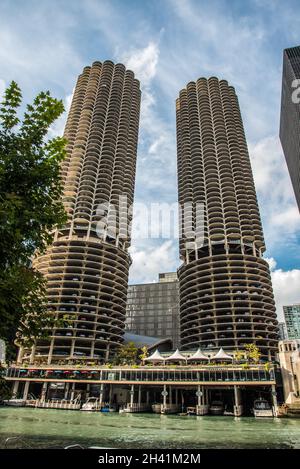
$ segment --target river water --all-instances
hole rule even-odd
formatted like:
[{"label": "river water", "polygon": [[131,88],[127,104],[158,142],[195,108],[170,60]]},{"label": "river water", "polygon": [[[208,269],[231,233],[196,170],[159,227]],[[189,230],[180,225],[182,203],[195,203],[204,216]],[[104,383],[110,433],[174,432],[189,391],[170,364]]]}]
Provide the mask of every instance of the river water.
[{"label": "river water", "polygon": [[35,448],[58,448],[77,443],[85,447],[94,445],[109,448],[141,448],[145,449],[160,448],[265,448],[300,448],[300,419],[255,419],[251,417],[237,418],[220,416],[205,416],[201,417],[189,416],[142,414],[96,413],[47,409],[9,408],[1,407],[0,412],[0,447],[4,448],[6,437],[21,437],[7,442],[7,447],[13,448],[29,446]]}]

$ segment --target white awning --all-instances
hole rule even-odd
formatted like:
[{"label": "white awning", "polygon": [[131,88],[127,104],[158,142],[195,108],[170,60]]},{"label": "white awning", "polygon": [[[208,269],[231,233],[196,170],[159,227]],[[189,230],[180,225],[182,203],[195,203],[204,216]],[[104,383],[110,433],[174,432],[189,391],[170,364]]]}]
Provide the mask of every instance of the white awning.
[{"label": "white awning", "polygon": [[198,348],[198,350],[192,355],[187,358],[187,360],[193,361],[202,360],[210,360],[208,359],[210,358],[203,354],[200,348]]},{"label": "white awning", "polygon": [[173,353],[173,354],[166,358],[166,361],[186,361],[186,357],[183,356],[178,349]]},{"label": "white awning", "polygon": [[165,359],[160,353],[157,348],[156,351],[150,356],[144,359],[144,361],[161,362],[165,361]]},{"label": "white awning", "polygon": [[229,355],[224,352],[223,348],[219,348],[221,349],[217,352],[217,354],[211,357],[211,360],[233,360],[233,357]]}]

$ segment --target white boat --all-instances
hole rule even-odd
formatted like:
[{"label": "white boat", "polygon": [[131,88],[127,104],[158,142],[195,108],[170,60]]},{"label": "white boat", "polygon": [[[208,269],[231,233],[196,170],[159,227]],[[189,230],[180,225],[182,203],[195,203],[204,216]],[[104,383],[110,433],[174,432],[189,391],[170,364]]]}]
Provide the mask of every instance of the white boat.
[{"label": "white boat", "polygon": [[160,415],[161,411],[162,405],[160,404],[153,404],[152,407],[152,411],[155,413],[159,413]]},{"label": "white boat", "polygon": [[254,401],[253,409],[253,412],[255,417],[273,417],[273,412],[272,408],[267,400],[262,398],[260,398]]},{"label": "white boat", "polygon": [[196,407],[187,407],[187,415],[196,415]]},{"label": "white boat", "polygon": [[161,409],[161,414],[175,414],[179,412],[180,410],[180,406],[176,404],[166,404],[164,407],[162,404]]},{"label": "white boat", "polygon": [[87,399],[87,400],[82,406],[80,410],[83,411],[98,411],[100,408],[100,404],[99,399],[98,399],[94,397],[91,397]]},{"label": "white boat", "polygon": [[5,405],[9,406],[20,407],[25,406],[26,404],[26,400],[22,399],[18,399],[14,398],[13,399],[5,400],[3,401]]}]

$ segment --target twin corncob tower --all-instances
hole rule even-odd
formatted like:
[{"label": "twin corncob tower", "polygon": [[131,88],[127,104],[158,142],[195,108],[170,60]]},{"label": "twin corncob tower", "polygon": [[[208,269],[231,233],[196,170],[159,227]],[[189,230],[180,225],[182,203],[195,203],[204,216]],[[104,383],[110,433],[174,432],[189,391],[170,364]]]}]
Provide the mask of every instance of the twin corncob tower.
[{"label": "twin corncob tower", "polygon": [[[119,206],[125,195],[128,206],[133,203],[140,105],[140,86],[133,73],[120,64],[94,62],[91,67],[85,67],[77,82],[64,134],[68,141],[67,156],[61,168],[64,187],[63,201],[68,215],[68,223],[55,233],[54,242],[44,255],[35,257],[34,265],[47,278],[47,299],[50,312],[63,321],[63,326],[52,330],[50,341],[40,339],[31,350],[20,350],[19,361],[30,356],[31,362],[47,359],[48,363],[74,359],[106,361],[122,342],[124,330],[128,279],[130,235],[127,231],[132,218],[129,210],[125,220],[120,215]],[[191,203],[191,208],[184,214],[195,227],[197,204],[199,204],[203,221],[201,228],[201,242],[190,233],[180,239],[180,254],[183,264],[179,270],[181,305],[181,344],[184,349],[198,348],[213,349],[222,346],[228,349],[244,348],[245,343],[256,342],[265,356],[272,356],[276,348],[277,332],[273,295],[268,266],[261,256],[265,248],[249,158],[236,93],[226,82],[211,78],[189,83],[176,102],[177,122],[179,204]],[[109,228],[114,220],[114,229]]]},{"label": "twin corncob tower", "polygon": [[[119,236],[124,233],[123,220],[119,216],[120,197],[126,196],[128,206],[133,203],[140,103],[140,86],[132,71],[125,69],[124,65],[106,61],[102,63],[96,62],[90,67],[85,67],[77,82],[64,134],[68,142],[66,159],[61,167],[64,187],[63,200],[68,216],[68,223],[55,233],[54,242],[44,255],[36,257],[33,265],[47,278],[47,298],[50,312],[63,321],[64,327],[55,328],[52,332],[51,340],[39,340],[31,353],[31,360],[47,359],[48,363],[58,360],[73,358],[93,359],[104,361],[121,344],[124,330],[128,277],[130,258],[128,251],[131,236]],[[114,220],[113,230],[108,228]],[[132,217],[129,210],[128,217],[130,222]]]},{"label": "twin corncob tower", "polygon": [[196,238],[183,237],[180,241],[180,255],[184,264],[179,268],[181,343],[183,349],[197,348],[200,344],[203,349],[223,348],[228,350],[243,349],[247,343],[256,342],[264,356],[273,356],[277,348],[278,332],[272,288],[268,264],[262,257],[265,247],[256,194],[238,101],[234,88],[228,85],[227,81],[212,77],[208,79],[202,78],[190,83],[181,91],[176,103],[179,202],[181,206],[191,201],[191,209],[187,214],[197,236],[197,213],[202,215],[200,243]]}]

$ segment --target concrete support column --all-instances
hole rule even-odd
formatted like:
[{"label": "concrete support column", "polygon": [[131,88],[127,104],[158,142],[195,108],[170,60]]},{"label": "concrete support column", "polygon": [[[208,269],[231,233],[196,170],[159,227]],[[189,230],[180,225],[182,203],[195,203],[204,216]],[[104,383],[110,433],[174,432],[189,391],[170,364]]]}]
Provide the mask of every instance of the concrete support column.
[{"label": "concrete support column", "polygon": [[149,404],[149,391],[147,391],[146,394],[146,402],[148,406]]},{"label": "concrete support column", "polygon": [[47,364],[51,364],[52,360],[53,351],[54,343],[54,339],[52,339],[50,344],[49,351],[48,355]]},{"label": "concrete support column", "polygon": [[198,406],[201,406],[202,404],[202,392],[201,387],[202,386],[198,385],[197,390]]},{"label": "concrete support column", "polygon": [[30,385],[30,381],[26,381],[25,384],[23,394],[23,400],[27,400],[28,396],[29,387]]},{"label": "concrete support column", "polygon": [[178,405],[178,390],[176,387],[175,392],[175,404]]},{"label": "concrete support column", "polygon": [[165,410],[167,403],[167,388],[165,384],[163,387],[163,407]]},{"label": "concrete support column", "polygon": [[103,400],[104,389],[104,385],[105,384],[101,383],[100,388],[99,399],[99,403],[102,404]]},{"label": "concrete support column", "polygon": [[273,411],[274,416],[278,417],[278,403],[277,398],[276,389],[275,385],[272,385],[271,388],[272,399]]},{"label": "concrete support column", "polygon": [[74,400],[75,390],[75,384],[77,383],[73,382],[72,385],[71,396],[70,400],[72,401]]},{"label": "concrete support column", "polygon": [[241,401],[241,391],[239,387],[235,385],[234,386],[234,415],[237,417],[242,415],[243,409]]},{"label": "concrete support column", "polygon": [[108,343],[106,348],[105,355],[105,360],[106,362],[109,358],[110,349],[110,345]]},{"label": "concrete support column", "polygon": [[44,382],[42,387],[40,399],[43,403],[46,399],[47,390],[48,386],[48,382]]},{"label": "concrete support column", "polygon": [[199,415],[205,415],[207,414],[209,409],[207,396],[208,390],[204,388],[204,386],[197,385],[197,391],[196,393],[197,397],[196,414]]},{"label": "concrete support column", "polygon": [[111,384],[109,384],[109,405],[113,404],[112,403],[113,393],[113,385]]},{"label": "concrete support column", "polygon": [[133,406],[134,400],[134,394],[135,388],[134,390],[134,385],[131,385],[130,396],[130,405]]},{"label": "concrete support column", "polygon": [[90,353],[90,357],[93,358],[94,358],[95,341],[92,341],[91,346]]},{"label": "concrete support column", "polygon": [[29,362],[30,364],[34,363],[35,354],[36,350],[36,344],[33,344],[31,350],[30,358]]},{"label": "concrete support column", "polygon": [[169,386],[169,404],[172,404],[172,388],[173,387]]},{"label": "concrete support column", "polygon": [[70,352],[70,356],[73,357],[75,346],[75,339],[72,339],[71,344]]},{"label": "concrete support column", "polygon": [[90,394],[90,385],[88,382],[86,390],[86,398],[88,398]]},{"label": "concrete support column", "polygon": [[69,387],[70,383],[68,382],[66,383],[65,384],[64,395],[64,399],[66,400],[68,399]]},{"label": "concrete support column", "polygon": [[15,381],[13,384],[12,392],[12,396],[15,397],[17,396],[19,385],[19,381]]},{"label": "concrete support column", "polygon": [[141,404],[141,385],[139,385],[138,388],[138,404]]}]

